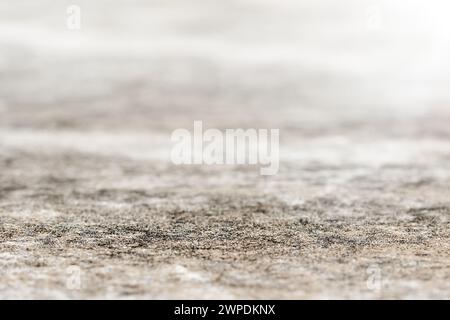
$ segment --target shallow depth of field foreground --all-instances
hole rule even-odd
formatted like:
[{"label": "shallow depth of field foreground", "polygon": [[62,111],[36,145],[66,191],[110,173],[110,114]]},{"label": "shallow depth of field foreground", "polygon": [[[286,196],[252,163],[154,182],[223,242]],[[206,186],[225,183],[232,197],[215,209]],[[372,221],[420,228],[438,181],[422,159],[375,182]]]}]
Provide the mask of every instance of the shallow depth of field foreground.
[{"label": "shallow depth of field foreground", "polygon": [[[449,5],[446,1],[354,0],[237,0],[97,1],[0,0],[0,299],[111,298],[205,299],[264,298],[268,299],[391,298],[450,299],[450,38]],[[280,167],[277,176],[261,176],[258,166],[173,165],[170,159],[172,131],[182,127],[191,130],[196,119],[212,129],[245,128],[280,129]],[[66,25],[67,7],[74,4],[81,8],[81,30],[70,30]]]}]

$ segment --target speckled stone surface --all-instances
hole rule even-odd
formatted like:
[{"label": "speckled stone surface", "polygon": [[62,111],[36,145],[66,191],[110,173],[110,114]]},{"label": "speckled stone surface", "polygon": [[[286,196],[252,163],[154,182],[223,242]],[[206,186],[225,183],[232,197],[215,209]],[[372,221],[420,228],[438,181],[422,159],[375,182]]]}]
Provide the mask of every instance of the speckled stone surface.
[{"label": "speckled stone surface", "polygon": [[[417,1],[408,2],[408,16],[398,1],[366,1],[252,1],[113,1],[77,1],[82,11],[82,29],[76,32],[65,27],[67,1],[0,1],[0,298],[177,298],[186,299],[281,298],[285,299],[316,298],[450,298],[450,93],[450,45],[440,10],[432,11],[436,25],[418,24],[423,13]],[[179,127],[191,130],[195,119],[212,128],[280,128],[280,171],[276,176],[261,177],[256,166],[176,166],[170,163],[171,132]]]}]

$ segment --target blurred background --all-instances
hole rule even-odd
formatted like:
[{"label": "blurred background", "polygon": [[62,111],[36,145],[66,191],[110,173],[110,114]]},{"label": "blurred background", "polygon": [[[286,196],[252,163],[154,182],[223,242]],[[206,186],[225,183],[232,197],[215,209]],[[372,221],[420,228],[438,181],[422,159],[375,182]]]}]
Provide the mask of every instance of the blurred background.
[{"label": "blurred background", "polygon": [[[1,2],[0,13],[2,127],[40,129],[157,130],[190,125],[193,119],[206,119],[214,126],[260,125],[266,127],[283,127],[304,130],[306,134],[337,129],[353,131],[380,125],[391,134],[429,133],[435,130],[435,125],[427,121],[430,117],[447,121],[450,40],[448,16],[450,6],[444,0],[420,1],[348,1],[345,5],[334,0],[277,2],[272,0],[208,1],[77,1],[33,1]],[[65,12],[71,4],[81,8],[81,30],[70,30],[66,25],[70,15]]]}]

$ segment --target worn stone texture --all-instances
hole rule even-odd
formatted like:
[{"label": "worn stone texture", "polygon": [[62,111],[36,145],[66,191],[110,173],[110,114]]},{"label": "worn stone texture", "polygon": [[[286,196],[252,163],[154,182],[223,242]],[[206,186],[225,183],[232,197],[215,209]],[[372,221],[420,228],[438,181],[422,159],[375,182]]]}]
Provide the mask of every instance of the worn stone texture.
[{"label": "worn stone texture", "polygon": [[[450,93],[450,45],[443,1],[431,1],[432,25],[424,17],[420,1],[408,1],[407,9],[398,1],[295,1],[257,0],[223,1],[216,0],[126,1],[77,1],[82,10],[82,30],[70,31],[65,27],[66,7],[74,1],[0,1],[0,298],[117,298],[246,299],[375,298],[450,298]],[[281,133],[280,174],[263,178],[254,166],[176,166],[170,163],[171,132],[179,127],[191,130],[195,119],[212,128],[279,128]]]}]

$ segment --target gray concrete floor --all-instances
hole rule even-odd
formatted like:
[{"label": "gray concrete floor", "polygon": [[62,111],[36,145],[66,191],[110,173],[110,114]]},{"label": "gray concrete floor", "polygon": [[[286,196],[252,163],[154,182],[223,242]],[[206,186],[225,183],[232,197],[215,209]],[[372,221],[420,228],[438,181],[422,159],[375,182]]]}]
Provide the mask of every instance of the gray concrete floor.
[{"label": "gray concrete floor", "polygon": [[[90,1],[0,1],[0,298],[375,298],[450,298],[450,123],[448,6],[444,1],[409,1],[406,8],[401,1],[250,1]],[[256,167],[173,166],[169,160],[171,131],[181,127],[191,129],[194,119],[214,128],[279,128],[281,132],[280,174],[263,178]],[[82,29],[74,32],[66,28],[66,6],[75,2],[82,8]]]}]

